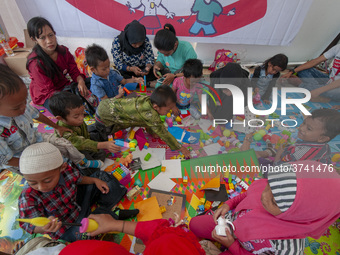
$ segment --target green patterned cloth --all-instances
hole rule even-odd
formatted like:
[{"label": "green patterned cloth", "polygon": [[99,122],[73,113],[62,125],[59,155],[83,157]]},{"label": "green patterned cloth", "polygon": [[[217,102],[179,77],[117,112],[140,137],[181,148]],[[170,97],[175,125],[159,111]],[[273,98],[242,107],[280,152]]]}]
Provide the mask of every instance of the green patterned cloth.
[{"label": "green patterned cloth", "polygon": [[[57,125],[65,127],[70,129],[74,132],[73,133],[69,132],[64,132],[63,137],[71,142],[75,148],[76,148],[80,151],[85,151],[98,152],[97,146],[98,144],[99,143],[90,139],[90,135],[87,129],[87,126],[84,121],[83,123],[80,127],[71,126],[61,121],[57,121]],[[55,136],[60,137],[58,133],[55,130]]]},{"label": "green patterned cloth", "polygon": [[99,105],[96,113],[102,122],[107,126],[113,126],[112,133],[125,129],[129,127],[145,127],[153,133],[158,135],[172,150],[177,150],[182,147],[177,141],[173,135],[171,135],[162,122],[159,115],[157,111],[153,109],[149,96],[141,96],[134,98],[121,98],[119,99],[113,98],[102,100]]}]

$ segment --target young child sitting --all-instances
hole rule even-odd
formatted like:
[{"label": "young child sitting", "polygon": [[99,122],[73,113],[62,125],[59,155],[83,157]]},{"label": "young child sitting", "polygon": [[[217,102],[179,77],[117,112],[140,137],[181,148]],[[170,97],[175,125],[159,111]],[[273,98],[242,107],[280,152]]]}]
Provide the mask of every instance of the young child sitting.
[{"label": "young child sitting", "polygon": [[201,100],[200,96],[202,93],[202,89],[197,89],[195,85],[199,82],[203,74],[203,65],[200,59],[187,59],[182,67],[184,76],[176,78],[173,83],[172,88],[176,95],[177,99],[176,108],[173,109],[175,115],[179,115],[179,109],[185,109],[189,107],[192,100],[192,96],[196,94],[198,95],[198,99]]},{"label": "young child sitting", "polygon": [[110,69],[110,62],[107,54],[105,50],[101,47],[94,44],[86,48],[85,54],[86,60],[92,72],[91,85],[91,90],[93,94],[97,96],[101,100],[114,97],[120,98],[124,96],[124,90],[120,84],[124,85],[127,83],[134,83],[132,82],[142,83],[144,82],[142,77],[137,78],[133,77],[130,79],[125,79],[116,71]]},{"label": "young child sitting", "polygon": [[48,233],[52,239],[62,239],[71,242],[76,240],[80,240],[79,227],[72,227],[63,225],[63,223],[79,223],[83,218],[88,216],[91,212],[91,206],[97,201],[98,207],[91,213],[98,214],[109,214],[114,218],[119,218],[124,219],[135,216],[140,211],[136,210],[121,210],[117,208],[115,211],[111,211],[112,207],[118,203],[126,193],[126,188],[119,183],[114,177],[103,171],[97,171],[90,177],[81,175],[78,169],[71,167],[64,163],[61,155],[58,149],[51,144],[43,142],[31,145],[24,150],[20,159],[20,168],[28,185],[24,187],[19,198],[19,214],[21,219],[28,219],[38,217],[48,217],[51,221],[43,227],[36,227],[28,223],[20,223],[21,227],[31,234],[36,233]]},{"label": "young child sitting", "polygon": [[[113,153],[120,151],[120,147],[116,145],[113,141],[98,142],[92,139],[88,131],[86,123],[84,121],[84,106],[82,100],[74,94],[66,91],[56,93],[50,98],[49,103],[50,108],[52,112],[58,120],[57,125],[68,128],[74,132],[64,132],[63,137],[70,141],[78,150],[85,154],[87,158],[94,159],[105,160],[106,154],[102,149],[106,149]],[[59,137],[59,135],[55,131],[55,135]]]},{"label": "young child sitting", "polygon": [[[340,134],[340,112],[333,109],[322,109],[313,110],[312,115],[306,117],[303,122],[298,128],[298,136],[299,140],[294,144],[284,148],[281,146],[277,152],[271,147],[270,147],[263,151],[256,151],[256,155],[263,158],[275,156],[275,164],[279,164],[301,160],[312,160],[327,164],[331,164],[331,151],[328,142]],[[252,134],[248,134],[245,138],[242,149],[243,150],[249,149],[251,140]]]},{"label": "young child sitting", "polygon": [[[190,222],[190,230],[200,238],[214,239],[229,249],[220,254],[230,255],[266,254],[304,254],[305,240],[307,236],[317,239],[326,232],[327,228],[340,217],[340,201],[338,197],[340,190],[340,179],[338,174],[329,167],[325,172],[313,171],[296,171],[293,164],[288,164],[283,167],[283,171],[273,171],[268,173],[268,179],[255,180],[250,186],[247,191],[227,201],[212,215],[205,215],[192,218]],[[233,224],[234,228],[229,224],[225,236],[218,235],[215,229],[218,217],[225,217]],[[305,160],[294,162],[298,165],[301,165],[302,169],[324,169],[323,163]],[[327,199],[324,198],[327,193]]]},{"label": "young child sitting", "polygon": [[284,71],[287,67],[288,59],[286,55],[282,54],[278,54],[268,59],[260,66],[256,67],[252,76],[251,83],[255,94],[259,93],[261,97],[265,104],[270,104],[270,99],[272,94],[272,90],[275,85],[277,80],[280,76],[280,72]]},{"label": "young child sitting", "polygon": [[26,147],[32,144],[44,141],[48,141],[58,147],[64,157],[68,158],[76,164],[81,164],[85,167],[100,167],[103,163],[99,161],[88,161],[68,140],[61,138],[55,138],[49,134],[41,134],[33,126],[33,119],[40,121],[54,128],[61,134],[69,129],[57,125],[38,111],[38,110],[27,103],[27,89],[25,85],[18,75],[17,75],[6,66],[0,64],[0,150],[0,167],[5,168],[16,173],[20,174],[19,167],[19,159],[22,152]]},{"label": "young child sitting", "polygon": [[114,133],[129,127],[145,127],[154,134],[159,136],[172,150],[180,150],[185,157],[189,157],[190,153],[187,149],[177,142],[174,136],[170,134],[161,120],[160,115],[165,115],[175,106],[176,100],[176,95],[170,87],[166,85],[162,85],[154,90],[151,96],[142,96],[134,98],[118,99],[114,98],[101,101],[96,112],[96,129],[101,134],[103,139],[110,133]]}]

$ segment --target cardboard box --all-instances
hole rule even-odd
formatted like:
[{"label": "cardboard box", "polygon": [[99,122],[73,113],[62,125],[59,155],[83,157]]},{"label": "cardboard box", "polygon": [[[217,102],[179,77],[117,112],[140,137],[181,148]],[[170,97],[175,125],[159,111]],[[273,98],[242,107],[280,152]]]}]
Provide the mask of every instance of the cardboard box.
[{"label": "cardboard box", "polygon": [[31,53],[32,49],[33,48],[19,48],[14,50],[15,55],[11,57],[6,56],[5,55],[4,60],[10,69],[20,76],[27,76],[28,74],[28,72],[26,68],[26,64],[28,55]]}]

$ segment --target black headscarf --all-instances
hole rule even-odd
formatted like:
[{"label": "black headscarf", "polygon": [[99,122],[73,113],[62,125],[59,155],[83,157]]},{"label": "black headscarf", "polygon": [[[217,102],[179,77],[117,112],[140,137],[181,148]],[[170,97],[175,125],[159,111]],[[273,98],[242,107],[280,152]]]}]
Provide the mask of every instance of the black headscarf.
[{"label": "black headscarf", "polygon": [[[122,51],[126,53],[126,54],[130,56],[132,55],[136,55],[144,51],[145,46],[146,30],[144,26],[136,20],[133,20],[131,23],[127,24],[124,30],[125,31],[122,31],[118,37]],[[143,44],[138,48],[133,48],[131,44],[137,43],[139,42],[143,42]]]},{"label": "black headscarf", "polygon": [[[213,88],[217,84],[231,84],[236,86],[241,89],[245,97],[245,106],[247,103],[247,88],[250,87],[250,82],[248,78],[249,73],[245,70],[237,63],[229,63],[222,68],[215,71],[210,74],[210,83]],[[221,98],[222,106],[215,106],[213,101],[209,96],[209,108],[211,112],[215,119],[225,119],[229,120],[233,118],[233,96],[228,96],[222,92],[222,89],[216,89]]]}]

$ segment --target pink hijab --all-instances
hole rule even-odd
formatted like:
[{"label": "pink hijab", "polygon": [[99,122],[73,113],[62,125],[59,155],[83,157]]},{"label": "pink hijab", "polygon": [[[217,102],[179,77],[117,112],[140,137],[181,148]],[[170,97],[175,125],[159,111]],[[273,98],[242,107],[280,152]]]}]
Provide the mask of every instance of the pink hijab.
[{"label": "pink hijab", "polygon": [[[330,168],[326,166],[326,172],[322,172],[326,165],[313,161],[301,161],[292,163],[298,166],[299,170],[299,164],[303,164],[301,170],[308,166],[309,172],[304,170],[296,173],[296,194],[295,199],[289,209],[277,216],[270,215],[263,207],[261,201],[261,196],[264,189],[268,183],[267,179],[255,181],[249,188],[247,192],[247,197],[240,202],[235,210],[238,211],[252,209],[244,215],[233,222],[236,229],[235,234],[241,242],[260,239],[293,239],[304,238],[308,236],[318,239],[324,233],[329,226],[339,218],[340,214],[340,175],[334,170],[330,172]],[[321,169],[321,173],[315,170],[319,166]],[[310,171],[314,167],[314,172]]]}]

